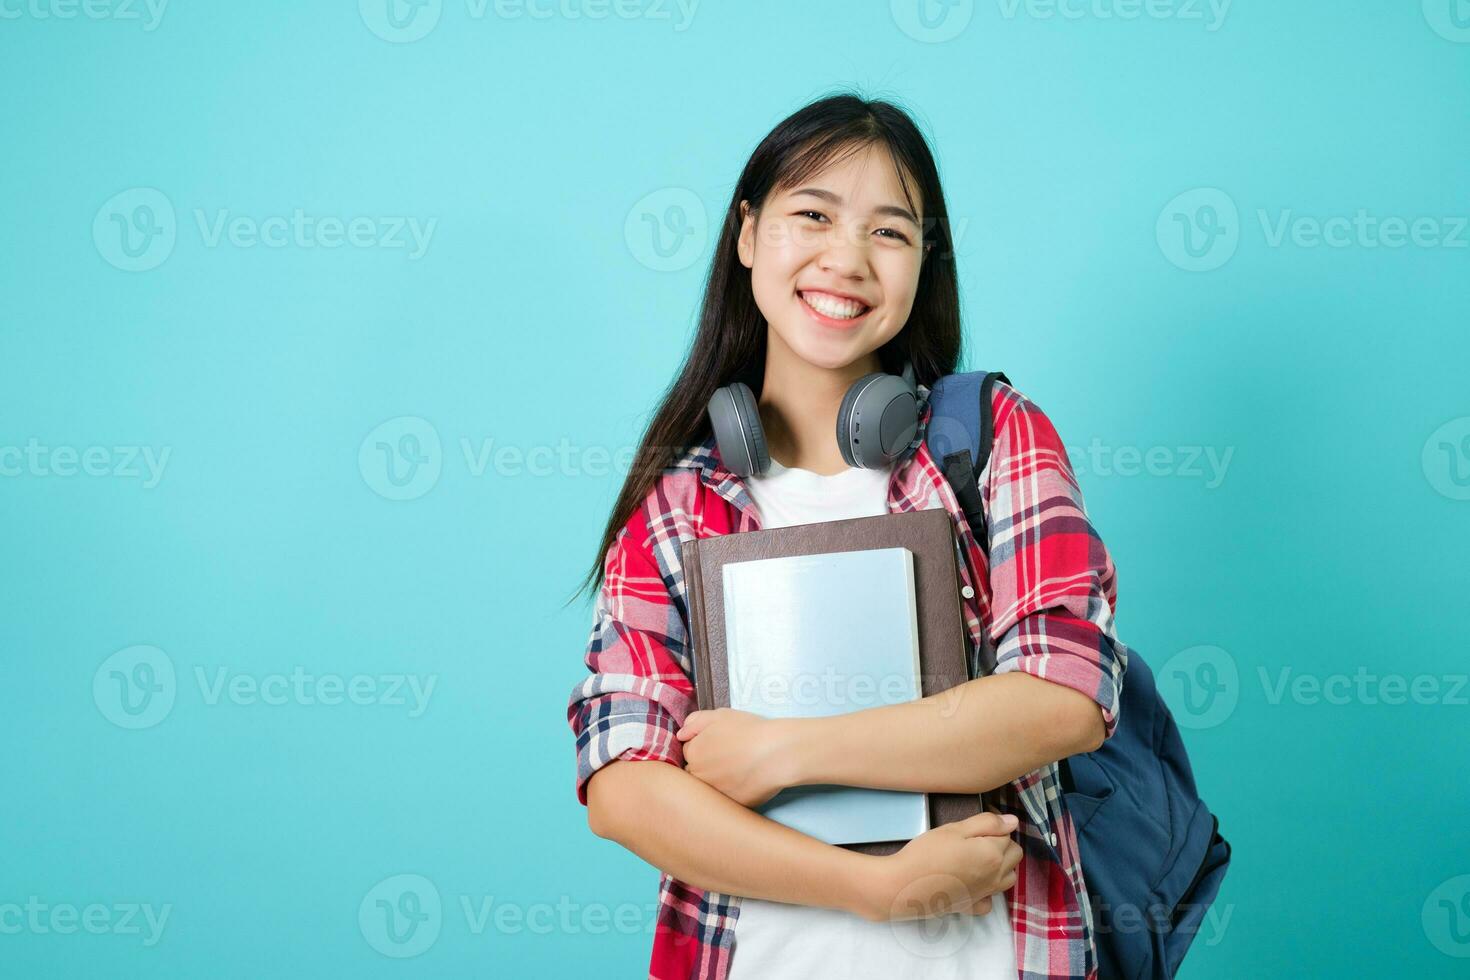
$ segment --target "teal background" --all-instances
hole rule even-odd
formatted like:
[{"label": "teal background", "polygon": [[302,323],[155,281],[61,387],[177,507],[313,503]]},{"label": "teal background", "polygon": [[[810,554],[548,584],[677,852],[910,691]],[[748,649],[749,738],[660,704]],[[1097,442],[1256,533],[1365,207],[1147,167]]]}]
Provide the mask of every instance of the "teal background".
[{"label": "teal background", "polygon": [[[1069,446],[1175,454],[1134,476],[1074,454],[1089,510],[1120,571],[1119,634],[1156,669],[1186,732],[1198,779],[1236,853],[1218,905],[1230,918],[1198,939],[1181,975],[1194,980],[1246,976],[1463,976],[1470,965],[1470,689],[1452,690],[1467,671],[1470,247],[1442,247],[1273,244],[1258,216],[1435,218],[1446,235],[1470,210],[1470,5],[1238,1],[1218,24],[1173,15],[1121,19],[1111,1],[1050,8],[962,2],[926,29],[913,3],[701,3],[686,24],[676,5],[630,4],[637,17],[501,16],[448,0],[423,38],[401,43],[374,3],[169,3],[159,21],[59,16],[58,0],[7,0],[0,24],[0,447],[106,447],[89,476],[58,461],[0,476],[0,532],[9,558],[0,583],[0,773],[8,790],[0,830],[0,904],[169,906],[160,941],[125,932],[0,930],[0,974],[17,977],[638,976],[646,969],[658,872],[590,831],[575,799],[567,695],[582,676],[591,605],[561,606],[586,569],[621,478],[588,451],[630,448],[690,339],[717,216],[750,150],[783,115],[841,85],[904,102],[931,135],[956,223],[971,367],[1001,368],[1048,412]],[[293,215],[436,220],[427,248],[210,245],[194,217]],[[227,676],[434,677],[425,711],[393,704],[384,679],[362,705],[208,695],[220,668]],[[111,656],[136,646],[175,675],[171,710],[135,731],[114,692]],[[137,188],[155,188],[173,210],[174,247],[155,268],[128,272],[112,215],[143,220]],[[1276,690],[1283,677],[1324,682],[1362,670],[1437,687],[1431,703],[1384,704],[1375,681],[1337,703]],[[1179,220],[1204,226],[1213,188],[1239,211],[1202,271],[1187,271]],[[401,874],[415,877],[421,928],[400,944],[374,925],[377,896],[397,897]],[[473,460],[486,444],[579,459],[540,470]],[[117,446],[171,453],[156,486],[130,475]],[[1189,472],[1182,446],[1232,453],[1218,485]]]}]

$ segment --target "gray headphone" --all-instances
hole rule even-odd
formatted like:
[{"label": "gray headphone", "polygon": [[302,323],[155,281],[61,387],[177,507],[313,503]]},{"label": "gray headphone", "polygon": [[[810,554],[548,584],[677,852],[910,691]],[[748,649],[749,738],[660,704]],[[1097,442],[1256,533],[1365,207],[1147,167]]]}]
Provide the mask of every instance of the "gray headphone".
[{"label": "gray headphone", "polygon": [[[842,457],[849,466],[861,468],[882,468],[916,446],[915,436],[925,400],[915,385],[913,364],[905,357],[901,376],[878,371],[861,377],[849,387],[840,406],[836,422],[836,437]],[[737,380],[716,390],[706,406],[724,467],[739,476],[763,475],[769,468],[770,460],[755,397],[746,383]]]}]

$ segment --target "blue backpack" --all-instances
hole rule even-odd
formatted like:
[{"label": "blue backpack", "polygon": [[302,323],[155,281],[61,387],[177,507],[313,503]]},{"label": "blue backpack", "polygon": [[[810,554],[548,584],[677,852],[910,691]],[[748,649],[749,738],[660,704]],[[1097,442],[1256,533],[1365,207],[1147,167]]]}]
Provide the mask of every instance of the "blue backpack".
[{"label": "blue backpack", "polygon": [[[1230,858],[1230,845],[1219,833],[1218,821],[1198,795],[1185,747],[1168,707],[1158,693],[1148,664],[1130,647],[1116,729],[1098,750],[1061,759],[1059,769],[1065,799],[1078,833],[1083,874],[1092,906],[1102,980],[1154,980],[1173,977],[1221,886]],[[977,481],[989,458],[993,441],[992,388],[997,379],[1010,383],[1003,373],[975,371],[948,375],[937,380],[930,390],[931,419],[924,440],[962,505],[977,542],[988,553],[986,522]],[[987,640],[977,654],[976,677],[992,672],[996,654]]]}]

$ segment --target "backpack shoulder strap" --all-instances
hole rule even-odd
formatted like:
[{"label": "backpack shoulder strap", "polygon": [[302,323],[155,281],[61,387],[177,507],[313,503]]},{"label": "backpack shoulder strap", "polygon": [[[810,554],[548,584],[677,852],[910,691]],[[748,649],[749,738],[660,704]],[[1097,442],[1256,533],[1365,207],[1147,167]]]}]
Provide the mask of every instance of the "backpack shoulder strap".
[{"label": "backpack shoulder strap", "polygon": [[937,379],[930,391],[929,401],[932,411],[925,437],[930,453],[939,463],[966,516],[976,541],[988,556],[988,532],[978,479],[988,463],[994,441],[993,388],[997,380],[1012,384],[1003,372],[972,371],[952,374]]}]

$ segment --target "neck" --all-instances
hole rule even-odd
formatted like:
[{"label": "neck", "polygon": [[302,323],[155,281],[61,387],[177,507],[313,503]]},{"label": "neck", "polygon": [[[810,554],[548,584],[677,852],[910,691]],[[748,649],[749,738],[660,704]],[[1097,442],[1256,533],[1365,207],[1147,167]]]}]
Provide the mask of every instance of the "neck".
[{"label": "neck", "polygon": [[769,454],[784,466],[809,470],[820,475],[831,475],[848,469],[836,442],[836,419],[843,397],[852,383],[864,375],[883,370],[876,350],[840,368],[824,368],[807,362],[793,352],[768,325],[767,353],[759,407]]}]

